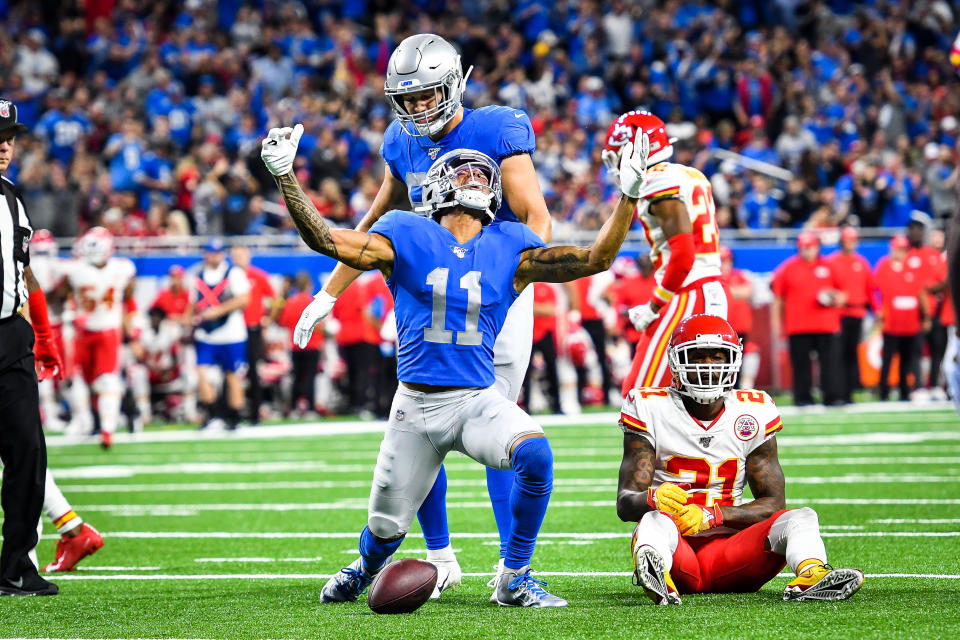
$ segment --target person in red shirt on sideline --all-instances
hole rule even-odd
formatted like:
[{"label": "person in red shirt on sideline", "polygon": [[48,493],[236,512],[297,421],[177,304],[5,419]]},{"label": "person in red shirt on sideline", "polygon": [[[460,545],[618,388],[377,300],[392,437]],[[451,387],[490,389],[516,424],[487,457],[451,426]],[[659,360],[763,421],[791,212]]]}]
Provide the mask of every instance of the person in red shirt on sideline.
[{"label": "person in red shirt on sideline", "polygon": [[842,388],[842,397],[845,403],[852,403],[852,392],[860,387],[860,379],[858,349],[861,339],[863,319],[871,305],[872,293],[874,288],[872,271],[869,262],[857,252],[859,237],[857,230],[851,226],[844,226],[841,232],[841,249],[825,259],[832,269],[839,277],[842,289],[846,295],[846,303],[841,312],[840,355],[840,365]]},{"label": "person in red shirt on sideline", "polygon": [[[928,345],[930,358],[929,388],[937,388],[940,384],[940,371],[947,340],[946,330],[937,320],[936,310],[942,302],[942,296],[931,293],[931,288],[937,283],[941,268],[941,250],[928,245],[928,236],[932,223],[930,216],[919,210],[912,212],[907,228],[906,238],[909,243],[909,248],[905,259],[907,268],[917,273],[923,287],[927,288],[925,295],[932,322],[929,328],[923,329],[915,343],[916,353],[915,357],[918,365],[923,351],[924,345]],[[926,387],[918,377],[916,385],[918,389]]]},{"label": "person in red shirt on sideline", "polygon": [[840,279],[820,253],[820,239],[814,232],[804,231],[797,237],[798,254],[784,262],[775,272],[771,285],[775,296],[772,317],[774,335],[786,335],[788,339],[793,381],[794,402],[799,406],[813,404],[811,353],[817,352],[823,401],[827,405],[842,403],[838,381],[837,342],[841,326],[840,309],[845,305],[846,297],[842,290]]},{"label": "person in red shirt on sideline", "polygon": [[883,345],[880,384],[880,400],[887,400],[889,396],[889,375],[894,353],[899,355],[899,378],[900,400],[908,400],[911,392],[909,376],[918,377],[916,342],[921,331],[929,328],[930,316],[928,303],[921,274],[907,266],[910,245],[908,239],[903,236],[895,236],[890,243],[890,254],[879,261],[874,274],[878,299],[878,319],[881,324],[883,333]]},{"label": "person in red shirt on sideline", "polygon": [[291,395],[292,407],[302,414],[315,410],[315,379],[319,368],[320,356],[324,340],[324,333],[322,325],[315,329],[306,347],[301,350],[293,341],[293,332],[302,312],[313,300],[313,284],[308,272],[302,271],[297,273],[294,282],[294,293],[286,299],[278,317],[277,324],[290,330],[292,370],[293,379]]},{"label": "person in red shirt on sideline", "polygon": [[167,287],[161,289],[150,306],[152,308],[159,308],[163,310],[166,318],[176,322],[180,320],[190,303],[190,294],[184,284],[184,277],[185,269],[179,265],[172,265],[168,271],[169,283]]},{"label": "person in red shirt on sideline", "polygon": [[[602,316],[593,304],[604,286],[603,276],[610,277],[604,273],[596,275],[574,281],[571,285],[579,301],[579,311],[570,311],[571,319],[575,321],[578,313],[580,324],[589,336],[597,354],[601,371],[603,398],[605,403],[612,388],[611,375],[607,355],[607,333]],[[585,378],[578,370],[579,393],[582,398]],[[568,336],[572,330],[568,323]]]},{"label": "person in red shirt on sideline", "polygon": [[249,247],[238,245],[231,249],[230,256],[233,263],[244,271],[250,283],[250,300],[244,308],[244,319],[247,326],[248,337],[247,344],[248,373],[247,396],[249,420],[252,425],[260,423],[260,409],[263,402],[263,390],[258,371],[258,363],[265,358],[265,346],[263,336],[263,326],[269,323],[275,315],[266,313],[269,307],[265,301],[272,301],[277,297],[267,273],[251,264],[251,256]]},{"label": "person in red shirt on sideline", "polygon": [[370,278],[383,278],[379,272],[370,272],[356,279],[337,299],[332,312],[341,325],[336,337],[339,351],[347,370],[347,393],[350,411],[366,418],[373,418],[375,403],[374,393],[379,363],[381,358],[379,346],[380,342],[379,325],[370,308],[375,293],[369,283]]},{"label": "person in red shirt on sideline", "polygon": [[742,340],[743,350],[741,371],[738,380],[738,388],[753,389],[760,365],[760,353],[755,343],[750,343],[749,338],[753,324],[753,310],[750,302],[753,292],[753,285],[744,272],[733,267],[733,253],[728,246],[720,246],[721,266],[721,281],[727,294],[728,302],[728,320]]},{"label": "person in red shirt on sideline", "polygon": [[545,394],[550,404],[551,413],[560,413],[559,386],[557,371],[556,330],[557,298],[554,287],[546,283],[534,283],[534,312],[531,360],[523,384],[523,394],[529,406],[530,379],[532,368],[532,354],[539,352],[544,360],[547,389]]},{"label": "person in red shirt on sideline", "polygon": [[[939,313],[934,315],[935,321],[943,328],[947,338],[948,346],[952,335],[955,340],[956,317],[948,280],[948,269],[947,254],[944,250],[941,254],[940,270],[937,281],[927,288],[931,293],[943,295],[939,305]],[[939,385],[931,388],[931,400],[947,400],[946,391]],[[942,375],[946,380],[948,364],[955,365],[947,362],[946,357],[947,348],[944,355],[938,363]]]},{"label": "person in red shirt on sideline", "polygon": [[629,319],[628,313],[631,308],[648,303],[651,299],[656,285],[655,270],[648,254],[638,254],[635,261],[625,257],[618,258],[612,267],[615,278],[605,295],[617,314],[619,334],[629,343],[632,354],[643,333],[637,330]]}]

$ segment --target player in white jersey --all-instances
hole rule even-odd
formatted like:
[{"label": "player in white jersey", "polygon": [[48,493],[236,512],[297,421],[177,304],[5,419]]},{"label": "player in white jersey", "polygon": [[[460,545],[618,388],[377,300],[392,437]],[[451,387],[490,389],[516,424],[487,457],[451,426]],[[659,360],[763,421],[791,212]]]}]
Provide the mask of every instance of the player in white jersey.
[{"label": "player in white jersey", "polygon": [[193,420],[196,415],[196,375],[192,367],[185,366],[181,341],[184,333],[181,323],[166,318],[166,313],[161,307],[153,306],[147,313],[149,321],[144,327],[139,337],[139,348],[135,355],[137,360],[128,366],[127,373],[140,417],[144,424],[149,424],[153,421],[152,396],[168,396],[172,394],[180,394],[182,398],[181,413],[184,419]]},{"label": "player in white jersey", "polygon": [[[816,512],[809,508],[785,509],[784,476],[778,460],[776,434],[784,425],[772,400],[763,390],[733,390],[743,357],[739,338],[725,318],[697,314],[682,321],[672,335],[668,352],[674,386],[665,388],[638,388],[630,390],[623,402],[620,423],[624,436],[624,452],[620,469],[617,503],[618,516],[625,521],[639,521],[633,536],[634,580],[656,604],[681,604],[681,593],[755,592],[787,566],[798,576],[786,586],[784,600],[843,600],[854,594],[864,582],[862,571],[829,568]],[[743,503],[742,492],[748,482],[754,499]]]},{"label": "player in white jersey", "polygon": [[128,258],[113,257],[114,243],[112,233],[101,227],[94,227],[78,239],[76,248],[77,258],[66,267],[66,281],[77,306],[75,348],[76,364],[84,381],[92,393],[100,421],[102,447],[109,448],[120,417],[120,407],[124,389],[120,374],[120,350],[123,336],[135,310],[132,306],[135,267]]},{"label": "player in white jersey", "polygon": [[669,382],[666,351],[671,334],[682,319],[701,313],[727,317],[727,299],[720,280],[719,234],[711,185],[708,179],[696,168],[668,162],[674,150],[661,119],[646,111],[631,111],[620,116],[609,128],[602,158],[609,171],[615,173],[623,145],[633,140],[638,130],[647,132],[650,142],[650,167],[641,191],[637,212],[647,240],[651,246],[650,256],[655,268],[656,289],[650,302],[629,309],[629,318],[641,335],[630,372],[622,383],[622,394],[634,387],[662,386]]}]

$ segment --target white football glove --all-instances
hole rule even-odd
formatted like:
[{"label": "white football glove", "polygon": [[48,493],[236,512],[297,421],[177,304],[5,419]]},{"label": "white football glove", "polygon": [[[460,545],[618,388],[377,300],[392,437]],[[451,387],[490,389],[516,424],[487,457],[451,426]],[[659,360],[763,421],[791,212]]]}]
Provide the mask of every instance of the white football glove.
[{"label": "white football glove", "polygon": [[659,310],[654,310],[649,303],[633,306],[628,311],[628,317],[635,328],[639,331],[643,331],[656,320],[659,314]]},{"label": "white football glove", "polygon": [[640,189],[645,180],[648,166],[649,144],[649,138],[646,132],[641,131],[636,139],[638,145],[629,142],[624,146],[621,155],[619,167],[619,179],[622,192],[629,197],[639,198]]},{"label": "white football glove", "polygon": [[322,290],[314,296],[314,300],[304,309],[294,329],[294,342],[299,348],[304,349],[310,340],[315,326],[325,318],[330,313],[337,299],[323,290]]},{"label": "white football glove", "polygon": [[275,176],[283,176],[291,171],[299,142],[304,130],[302,124],[297,124],[293,128],[287,127],[270,129],[268,136],[262,140],[261,157],[268,170]]}]

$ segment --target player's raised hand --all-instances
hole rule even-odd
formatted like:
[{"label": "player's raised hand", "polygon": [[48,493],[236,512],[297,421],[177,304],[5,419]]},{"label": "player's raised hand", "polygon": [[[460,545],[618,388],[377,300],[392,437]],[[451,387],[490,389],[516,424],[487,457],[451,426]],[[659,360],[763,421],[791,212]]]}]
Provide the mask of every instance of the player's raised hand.
[{"label": "player's raised hand", "polygon": [[619,168],[619,179],[622,192],[629,197],[639,198],[640,188],[646,179],[649,151],[649,138],[646,132],[640,131],[633,142],[628,142],[622,150]]},{"label": "player's raised hand", "polygon": [[276,176],[283,176],[291,171],[299,142],[304,130],[302,124],[297,124],[293,127],[275,128],[269,130],[267,137],[262,140],[261,151],[261,157],[270,172]]},{"label": "player's raised hand", "polygon": [[683,487],[689,488],[688,483],[682,486],[669,482],[664,482],[655,490],[648,491],[648,504],[658,510],[674,514],[678,513],[683,509],[687,502],[690,494]]},{"label": "player's raised hand", "polygon": [[681,535],[685,536],[695,534],[704,531],[722,524],[723,520],[719,507],[715,505],[712,509],[695,504],[687,504],[677,513],[671,516],[677,525]]},{"label": "player's raised hand", "polygon": [[322,290],[315,295],[314,299],[303,311],[295,327],[294,334],[294,342],[299,348],[304,349],[310,341],[315,326],[327,316],[333,308],[336,298]]},{"label": "player's raised hand", "polygon": [[644,331],[656,320],[659,315],[659,310],[654,310],[649,302],[629,308],[628,313],[628,317],[631,322],[637,331]]}]

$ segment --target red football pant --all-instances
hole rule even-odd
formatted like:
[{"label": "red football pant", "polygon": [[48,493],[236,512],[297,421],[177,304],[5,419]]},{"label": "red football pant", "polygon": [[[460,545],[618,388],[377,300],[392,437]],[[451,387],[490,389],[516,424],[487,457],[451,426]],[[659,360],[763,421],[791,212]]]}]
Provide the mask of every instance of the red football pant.
[{"label": "red football pant", "polygon": [[673,564],[670,573],[680,594],[697,593],[724,593],[755,592],[779,574],[786,565],[786,557],[770,551],[767,539],[774,521],[789,510],[782,510],[763,521],[733,534],[686,538],[680,537],[678,546],[673,556]]},{"label": "red football pant", "polygon": [[119,369],[120,332],[116,328],[102,331],[90,331],[78,330],[76,338],[76,364],[79,368],[86,383],[90,386],[100,375],[118,373]]},{"label": "red football pant", "polygon": [[727,318],[727,299],[720,281],[712,280],[684,290],[677,294],[665,308],[661,310],[659,317],[642,333],[637,345],[630,372],[623,381],[621,390],[624,398],[632,388],[669,386],[671,379],[668,363],[667,348],[674,331],[682,320],[696,314],[707,313]]}]

